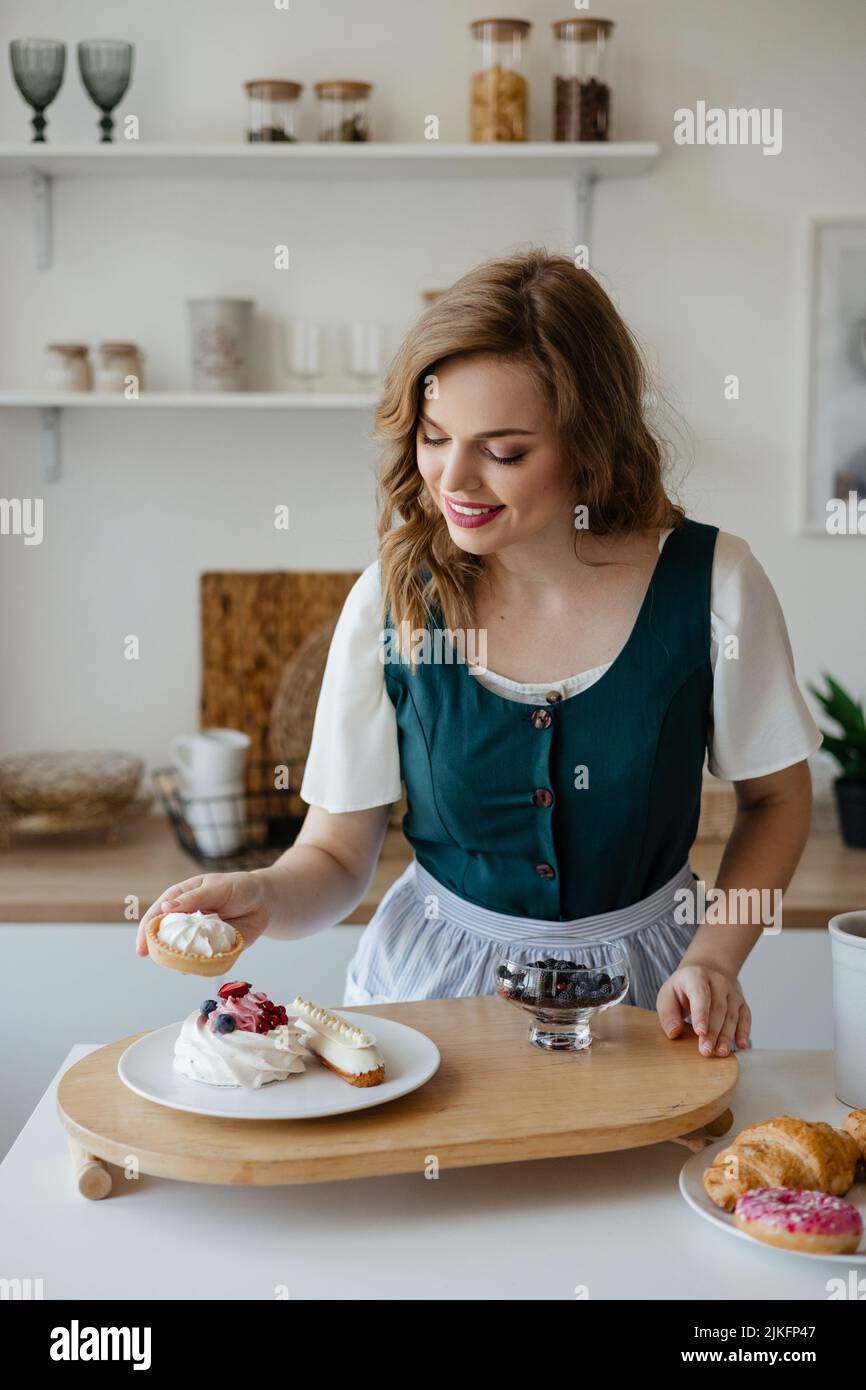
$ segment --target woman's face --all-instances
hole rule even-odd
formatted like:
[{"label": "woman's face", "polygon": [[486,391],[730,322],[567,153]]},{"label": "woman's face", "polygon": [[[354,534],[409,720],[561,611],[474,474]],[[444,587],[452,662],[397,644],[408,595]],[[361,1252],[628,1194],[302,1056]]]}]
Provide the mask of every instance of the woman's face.
[{"label": "woman's face", "polygon": [[573,535],[573,506],[569,479],[554,433],[546,403],[527,366],[491,355],[475,355],[447,360],[437,371],[438,398],[422,402],[416,434],[417,463],[430,495],[445,517],[451,537],[460,548],[476,555],[487,555],[557,530]]}]

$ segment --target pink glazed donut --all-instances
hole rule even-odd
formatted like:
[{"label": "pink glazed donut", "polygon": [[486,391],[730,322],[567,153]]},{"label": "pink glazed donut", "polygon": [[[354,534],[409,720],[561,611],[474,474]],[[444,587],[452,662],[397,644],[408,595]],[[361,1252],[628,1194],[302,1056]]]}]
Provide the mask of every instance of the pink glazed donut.
[{"label": "pink glazed donut", "polygon": [[818,1191],[779,1188],[752,1189],[737,1199],[734,1214],[736,1227],[758,1240],[777,1247],[818,1254],[852,1253],[857,1250],[863,1231],[863,1222],[857,1209],[847,1200]]}]

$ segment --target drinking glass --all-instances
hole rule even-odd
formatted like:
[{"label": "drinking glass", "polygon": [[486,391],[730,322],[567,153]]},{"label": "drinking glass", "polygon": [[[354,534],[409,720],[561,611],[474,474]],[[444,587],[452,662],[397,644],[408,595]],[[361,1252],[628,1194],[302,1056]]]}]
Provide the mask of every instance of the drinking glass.
[{"label": "drinking glass", "polygon": [[529,1028],[528,1039],[533,1045],[550,1050],[583,1050],[592,1044],[591,1020],[593,1016],[621,1002],[629,989],[628,960],[623,948],[613,941],[592,944],[593,965],[551,956],[537,946],[511,945],[503,949],[496,969],[496,992],[498,996],[528,1012],[535,1021]]},{"label": "drinking glass", "polygon": [[21,94],[34,111],[32,120],[33,142],[45,143],[45,131],[47,123],[43,113],[55,98],[62,84],[65,70],[66,45],[59,41],[38,38],[13,40],[10,44],[10,60],[14,80]]},{"label": "drinking glass", "polygon": [[345,345],[346,349],[346,367],[349,375],[355,379],[361,389],[374,387],[381,381],[384,365],[384,335],[382,325],[374,322],[355,321],[346,325]]},{"label": "drinking glass", "polygon": [[79,69],[83,84],[94,103],[103,112],[98,125],[102,131],[101,143],[112,143],[114,122],[111,113],[127,91],[131,78],[134,50],[133,45],[123,41],[111,40],[89,40],[78,43],[78,55]]},{"label": "drinking glass", "polygon": [[294,390],[315,389],[324,372],[324,359],[322,326],[316,323],[298,319],[289,322],[284,340],[286,351],[286,367]]}]

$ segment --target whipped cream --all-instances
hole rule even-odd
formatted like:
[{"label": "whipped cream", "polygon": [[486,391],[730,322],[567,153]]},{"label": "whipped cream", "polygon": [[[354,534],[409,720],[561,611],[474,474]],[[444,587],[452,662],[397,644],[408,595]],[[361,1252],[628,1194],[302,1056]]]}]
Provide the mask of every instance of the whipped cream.
[{"label": "whipped cream", "polygon": [[265,1034],[239,1029],[223,1034],[215,1033],[204,1015],[195,1011],[184,1020],[174,1048],[174,1070],[192,1079],[216,1086],[258,1088],[273,1081],[284,1081],[288,1076],[305,1070],[304,1049],[300,1044],[298,1030],[291,1024],[282,1025]]},{"label": "whipped cream", "polygon": [[192,913],[171,912],[163,916],[158,929],[159,940],[183,954],[209,957],[232,950],[236,943],[235,929],[226,923],[216,914],[197,911]]}]

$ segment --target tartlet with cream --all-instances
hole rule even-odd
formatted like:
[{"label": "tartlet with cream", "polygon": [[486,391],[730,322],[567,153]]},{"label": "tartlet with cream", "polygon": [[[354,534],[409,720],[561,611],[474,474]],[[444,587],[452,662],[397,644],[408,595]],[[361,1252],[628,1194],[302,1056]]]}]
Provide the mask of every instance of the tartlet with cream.
[{"label": "tartlet with cream", "polygon": [[215,913],[189,913],[171,912],[154,918],[146,927],[146,936],[149,954],[160,965],[183,973],[213,977],[226,974],[233,967],[245,945],[244,938],[237,929],[225,922]]},{"label": "tartlet with cream", "polygon": [[285,1006],[274,1004],[264,993],[253,992],[248,981],[232,981],[220,986],[217,999],[204,1000],[198,1011],[189,1015],[182,1025],[174,1046],[174,1070],[190,1079],[214,1086],[256,1089],[272,1082],[282,1081],[305,1070],[305,1053],[298,1028],[289,1020]]},{"label": "tartlet with cream", "polygon": [[300,1033],[300,1038],[305,1048],[322,1064],[356,1087],[369,1087],[381,1084],[384,1080],[384,1061],[373,1034],[351,1024],[336,1014],[298,995],[289,1008]]}]

